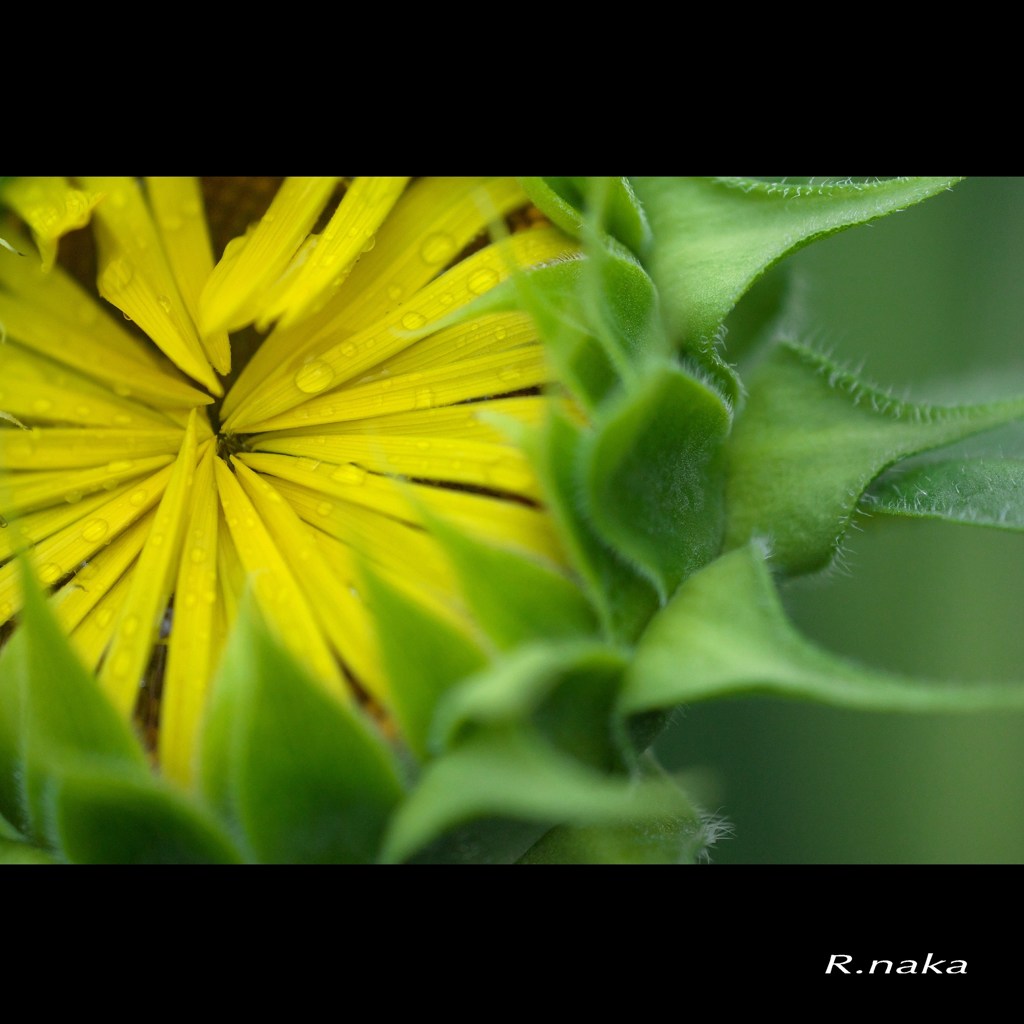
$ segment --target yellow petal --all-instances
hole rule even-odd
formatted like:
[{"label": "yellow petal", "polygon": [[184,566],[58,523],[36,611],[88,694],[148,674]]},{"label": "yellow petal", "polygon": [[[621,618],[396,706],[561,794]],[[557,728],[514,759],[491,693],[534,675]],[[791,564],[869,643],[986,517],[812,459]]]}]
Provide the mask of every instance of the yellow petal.
[{"label": "yellow petal", "polygon": [[215,451],[211,444],[199,464],[194,478],[186,532],[179,562],[174,590],[173,622],[169,637],[167,662],[163,683],[158,751],[162,772],[168,777],[186,786],[192,783],[198,733],[211,679],[224,639],[218,626],[224,617],[217,614],[218,593],[217,562],[219,509],[214,474]]},{"label": "yellow petal", "polygon": [[289,359],[326,346],[330,337],[342,338],[366,328],[391,313],[442,270],[446,259],[457,253],[487,228],[489,223],[528,201],[514,179],[450,178],[419,179],[406,190],[376,236],[375,247],[358,262],[337,295],[322,310],[291,328],[278,327],[265,339],[224,400],[223,415],[227,418],[278,365]]},{"label": "yellow petal", "polygon": [[85,226],[89,221],[92,210],[101,197],[96,194],[75,189],[65,177],[17,177],[3,187],[3,203],[15,210],[30,227],[40,253],[43,271],[48,271],[54,266],[58,240],[68,232]]},{"label": "yellow petal", "polygon": [[99,265],[98,286],[100,293],[133,320],[163,350],[173,363],[216,395],[222,394],[222,388],[207,359],[162,247],[158,233],[135,178],[81,178],[88,186],[107,194],[96,210]]},{"label": "yellow petal", "polygon": [[303,522],[272,485],[236,460],[237,477],[286,558],[322,630],[336,653],[359,683],[385,705],[389,699],[387,679],[378,654],[372,618],[356,588],[358,577],[352,572],[340,576],[332,571],[320,554],[311,528]]},{"label": "yellow petal", "polygon": [[125,460],[177,453],[183,432],[168,425],[166,429],[140,431],[112,429],[66,428],[37,428],[27,431],[0,430],[0,466],[12,470],[36,470],[73,469],[111,464]]},{"label": "yellow petal", "polygon": [[281,186],[259,224],[242,239],[236,239],[209,278],[199,302],[200,328],[205,337],[224,330],[232,331],[251,323],[259,314],[259,298],[283,273],[317,219],[341,178],[335,177],[316,178],[288,178]]},{"label": "yellow petal", "polygon": [[275,540],[234,476],[221,459],[214,462],[218,492],[231,536],[260,609],[279,640],[298,660],[309,668],[312,676],[337,695],[346,691],[341,674],[312,612]]},{"label": "yellow petal", "polygon": [[[146,182],[148,195],[166,255],[184,303],[194,323],[199,323],[198,309],[199,297],[213,269],[214,263],[212,246],[198,179],[191,177],[147,177]],[[199,336],[206,355],[220,374],[227,375],[231,367],[231,356],[228,336],[225,330]]]},{"label": "yellow petal", "polygon": [[432,326],[509,277],[514,271],[566,256],[576,251],[576,245],[555,229],[543,228],[517,233],[470,256],[417,293],[414,299],[366,330],[318,352],[292,358],[266,380],[226,422],[227,429],[243,433],[264,427],[258,425],[274,419],[274,426],[292,425],[275,421],[279,414],[300,405],[312,396],[333,390],[432,333]]},{"label": "yellow petal", "polygon": [[138,695],[139,683],[148,663],[165,614],[181,543],[191,481],[196,468],[197,444],[194,412],[175,463],[166,470],[168,480],[154,518],[154,522],[130,579],[129,595],[119,617],[112,641],[99,675],[100,683],[123,714],[129,716],[133,711]]}]

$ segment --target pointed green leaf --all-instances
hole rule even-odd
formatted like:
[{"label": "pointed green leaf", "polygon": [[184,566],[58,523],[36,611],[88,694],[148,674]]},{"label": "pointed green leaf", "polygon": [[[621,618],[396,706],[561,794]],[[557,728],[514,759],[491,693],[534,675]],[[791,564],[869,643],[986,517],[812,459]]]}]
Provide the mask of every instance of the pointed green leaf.
[{"label": "pointed green leaf", "polygon": [[[24,604],[19,642],[11,644],[4,661],[4,673],[10,672],[16,682],[4,682],[0,689],[19,688],[22,711],[19,726],[23,777],[23,806],[27,808],[27,834],[38,839],[55,840],[47,816],[48,791],[57,775],[73,771],[75,767],[106,763],[143,777],[147,772],[145,755],[132,731],[78,659],[55,619],[32,572],[23,572]],[[10,723],[0,731],[9,731]]]},{"label": "pointed green leaf", "polygon": [[1024,415],[1024,398],[955,408],[900,401],[864,383],[825,358],[798,345],[781,344],[772,352],[750,385],[750,396],[727,445],[727,548],[741,545],[754,535],[769,537],[778,566],[788,573],[810,572],[825,566],[836,551],[859,500],[871,481],[885,468],[904,457],[967,437]]},{"label": "pointed green leaf", "polygon": [[714,556],[720,547],[724,523],[721,446],[730,428],[730,412],[721,398],[710,388],[678,368],[663,364],[600,417],[584,455],[584,482],[589,514],[603,539],[647,575],[664,600],[685,576]]},{"label": "pointed green leaf", "polygon": [[38,847],[23,842],[0,838],[0,864],[51,864],[58,863],[53,856]]},{"label": "pointed green leaf", "polygon": [[488,656],[467,635],[394,587],[364,564],[362,573],[368,601],[377,627],[378,640],[391,684],[392,706],[403,737],[417,756],[421,758],[427,754],[429,732],[438,700],[455,684],[484,667]]},{"label": "pointed green leaf", "polygon": [[593,178],[583,177],[522,177],[519,182],[536,207],[554,223],[568,233],[578,237],[582,234],[584,218],[583,212],[589,204],[592,210],[596,207],[601,224],[622,243],[637,253],[643,252],[651,243],[651,231],[645,214],[628,180],[622,177]]},{"label": "pointed green leaf", "polygon": [[632,182],[650,221],[654,240],[647,262],[661,295],[669,330],[688,347],[707,350],[713,346],[718,329],[741,295],[766,269],[787,254],[822,236],[898,211],[949,188],[958,178],[906,178],[869,182],[841,182],[827,179],[801,184],[770,183],[750,178],[634,178]]},{"label": "pointed green leaf", "polygon": [[29,831],[30,827],[24,789],[23,715],[22,685],[23,667],[26,659],[24,630],[16,630],[14,634],[0,650],[0,814],[23,832]]},{"label": "pointed green leaf", "polygon": [[612,639],[628,642],[635,639],[658,606],[658,597],[651,583],[599,536],[590,519],[577,472],[586,430],[558,411],[552,411],[546,424],[531,446],[534,463],[541,480],[550,512],[573,564],[587,587],[588,596],[599,614],[603,631]]},{"label": "pointed green leaf", "polygon": [[112,864],[215,864],[240,862],[240,854],[217,824],[181,795],[153,779],[113,770],[95,771],[76,769],[57,782],[52,793],[52,814],[61,849],[73,863]]},{"label": "pointed green leaf", "polygon": [[558,638],[592,634],[597,629],[594,612],[581,591],[569,578],[538,562],[510,550],[496,547],[471,537],[432,516],[425,516],[430,528],[444,547],[456,570],[467,603],[482,627],[498,647],[509,647],[541,637]]},{"label": "pointed green leaf", "polygon": [[620,651],[598,644],[582,642],[523,646],[450,692],[438,708],[434,731],[434,745],[438,750],[450,747],[475,726],[531,723],[553,747],[594,767],[608,769],[621,766],[609,727],[626,658]]},{"label": "pointed green leaf", "polygon": [[761,694],[798,698],[863,710],[937,712],[973,711],[1003,708],[1024,709],[1024,684],[953,683],[921,681],[850,663],[810,643],[793,629],[780,605],[761,545],[753,542],[718,559],[686,581],[668,605],[655,618],[636,649],[621,692],[621,710],[627,715],[722,696]]},{"label": "pointed green leaf", "polygon": [[253,602],[249,602],[240,613],[228,651],[216,680],[202,747],[201,782],[208,799],[240,836],[255,860],[276,863],[366,862],[375,860],[387,818],[402,793],[395,759],[359,711],[311,680],[291,656],[276,644],[258,618]]},{"label": "pointed green leaf", "polygon": [[[705,816],[689,804],[685,794],[680,791],[681,799],[687,803],[687,811],[639,822],[585,826],[563,825],[550,830],[519,859],[519,864],[689,864],[700,858],[717,837],[717,828],[713,819]],[[669,778],[650,755],[646,755],[642,762],[645,773],[650,776]]]},{"label": "pointed green leaf", "polygon": [[873,514],[883,514],[902,517],[940,519],[972,525],[1019,531],[1024,529],[1024,458],[982,458],[969,461],[934,458],[905,469],[899,466],[880,477],[864,497],[861,506]]},{"label": "pointed green leaf", "polygon": [[507,819],[553,824],[564,822],[581,824],[616,823],[654,819],[685,812],[687,807],[678,789],[662,780],[635,782],[627,777],[603,775],[556,751],[528,730],[514,725],[484,728],[427,768],[418,785],[395,814],[382,857],[387,863],[406,860],[451,830],[474,819]]}]

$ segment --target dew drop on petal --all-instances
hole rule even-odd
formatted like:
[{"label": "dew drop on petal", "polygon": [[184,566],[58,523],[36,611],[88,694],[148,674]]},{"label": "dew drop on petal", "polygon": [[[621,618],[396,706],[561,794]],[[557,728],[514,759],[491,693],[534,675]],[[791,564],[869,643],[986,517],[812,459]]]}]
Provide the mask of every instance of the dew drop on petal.
[{"label": "dew drop on petal", "polygon": [[500,278],[498,272],[492,268],[486,267],[482,267],[471,274],[467,281],[467,287],[473,293],[479,295],[483,294],[492,288],[499,282]]},{"label": "dew drop on petal", "polygon": [[120,633],[125,637],[132,637],[138,630],[140,623],[139,616],[130,613],[123,621],[120,628]]},{"label": "dew drop on petal", "polygon": [[92,542],[101,540],[109,531],[109,525],[106,520],[98,518],[87,521],[82,530],[82,538],[87,541]]},{"label": "dew drop on petal", "polygon": [[429,389],[425,388],[417,391],[415,402],[415,407],[419,409],[429,408],[433,406],[434,402],[434,393]]},{"label": "dew drop on petal", "polygon": [[295,385],[300,391],[310,394],[315,394],[323,391],[329,387],[334,378],[334,373],[329,364],[322,360],[314,360],[300,368],[295,377]]},{"label": "dew drop on petal", "polygon": [[99,285],[101,292],[117,293],[123,290],[131,281],[134,275],[133,267],[124,259],[116,258],[105,267],[100,276]]},{"label": "dew drop on petal", "polygon": [[135,507],[141,507],[147,499],[149,493],[144,489],[140,489],[135,491],[129,496],[128,500],[131,505]]},{"label": "dew drop on petal", "polygon": [[204,561],[206,557],[206,550],[202,548],[196,547],[191,550],[189,555],[190,559],[193,563],[200,563]]},{"label": "dew drop on petal", "polygon": [[114,612],[112,608],[108,607],[98,610],[96,617],[97,626],[104,628],[110,624],[113,618]]},{"label": "dew drop on petal", "polygon": [[55,563],[47,563],[40,567],[39,574],[40,578],[44,584],[51,585],[57,582],[63,574],[62,568]]},{"label": "dew drop on petal", "polygon": [[408,311],[401,317],[401,325],[404,329],[412,331],[422,327],[427,319],[420,313],[416,311]]},{"label": "dew drop on petal", "polygon": [[393,284],[388,287],[387,292],[389,298],[394,301],[400,299],[403,293],[403,290],[399,285]]},{"label": "dew drop on petal", "polygon": [[31,405],[31,408],[34,413],[40,414],[44,414],[52,408],[53,404],[50,399],[42,398],[34,400]]},{"label": "dew drop on petal", "polygon": [[438,265],[448,263],[456,252],[456,241],[449,233],[439,232],[427,236],[422,243],[420,254],[424,262],[429,265]]},{"label": "dew drop on petal", "polygon": [[64,495],[64,499],[67,503],[72,504],[76,503],[82,500],[83,492],[79,490],[75,490]]},{"label": "dew drop on petal", "polygon": [[329,502],[324,501],[319,503],[316,508],[317,513],[322,516],[328,516],[333,510],[333,505]]}]

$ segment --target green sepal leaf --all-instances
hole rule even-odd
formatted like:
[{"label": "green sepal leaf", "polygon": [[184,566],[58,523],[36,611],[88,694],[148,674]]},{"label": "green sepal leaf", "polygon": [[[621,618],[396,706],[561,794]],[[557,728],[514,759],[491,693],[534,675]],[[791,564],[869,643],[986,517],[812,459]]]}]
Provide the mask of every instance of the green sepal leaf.
[{"label": "green sepal leaf", "polygon": [[[57,841],[49,817],[49,791],[56,777],[92,766],[109,765],[145,778],[148,773],[145,756],[134,733],[78,659],[53,616],[37,580],[23,564],[24,605],[20,629],[7,648],[0,670],[4,678],[0,685],[5,704],[11,699],[11,710],[0,715],[0,746],[5,752],[5,776],[12,766],[21,786],[13,807],[3,809],[5,814],[13,810],[11,821],[31,838],[52,844]],[[4,787],[5,805],[11,798],[9,778]],[[20,706],[18,721],[11,713]]]},{"label": "green sepal leaf", "polygon": [[487,663],[487,654],[463,632],[390,584],[364,563],[362,574],[368,604],[372,611],[380,648],[391,684],[392,697],[391,708],[397,719],[402,735],[415,755],[423,759],[428,751],[430,729],[438,701],[454,685],[466,677],[482,669]]},{"label": "green sepal leaf", "polygon": [[705,563],[719,551],[724,529],[722,444],[730,429],[731,413],[719,394],[679,368],[664,363],[602,414],[584,451],[583,479],[589,514],[601,537],[647,576],[664,600],[687,574]]},{"label": "green sepal leaf", "polygon": [[651,243],[651,230],[644,211],[638,200],[628,179],[621,177],[578,177],[520,177],[520,184],[535,206],[556,225],[571,235],[580,237],[584,234],[585,211],[589,210],[593,219],[623,244],[637,253],[643,253]]},{"label": "green sepal leaf", "polygon": [[735,547],[758,535],[770,538],[777,565],[787,573],[809,572],[825,567],[836,551],[862,493],[883,469],[910,455],[962,439],[1024,415],[1024,398],[971,406],[945,407],[901,401],[865,384],[821,355],[787,342],[776,347],[752,380],[748,404],[739,416],[727,445],[726,547]]},{"label": "green sepal leaf", "polygon": [[177,792],[151,778],[113,770],[89,770],[77,768],[56,782],[51,795],[51,812],[62,851],[74,863],[111,864],[216,864],[241,862],[239,852],[221,828],[196,805]]},{"label": "green sepal leaf", "polygon": [[[718,837],[715,823],[690,805],[687,811],[639,822],[585,826],[563,825],[550,830],[519,859],[518,864],[689,864],[700,858]],[[646,774],[669,778],[649,754],[642,761]]]},{"label": "green sepal leaf", "polygon": [[275,863],[361,863],[375,861],[386,820],[403,793],[397,765],[391,752],[358,710],[313,682],[298,663],[272,639],[250,600],[243,605],[214,686],[201,746],[200,780],[205,795],[256,861]]},{"label": "green sepal leaf", "polygon": [[897,466],[879,478],[863,498],[861,507],[872,513],[901,517],[939,519],[971,525],[1018,531],[1024,530],[1024,458],[980,458],[969,461],[934,458],[910,467]]},{"label": "green sepal leaf", "polygon": [[862,710],[922,712],[978,711],[1004,708],[1024,709],[1024,684],[955,683],[922,681],[854,664],[823,650],[799,635],[790,625],[778,599],[761,544],[754,542],[719,558],[685,582],[667,606],[654,619],[636,649],[621,691],[620,711],[629,715],[689,702],[729,696],[761,694],[795,698]]},{"label": "green sepal leaf", "polygon": [[794,185],[770,183],[748,178],[661,178],[631,179],[650,221],[654,240],[646,262],[660,292],[669,332],[688,349],[709,351],[726,316],[750,285],[777,260],[818,238],[907,207],[949,188],[958,178],[903,178],[871,182],[829,182]]},{"label": "green sepal leaf", "polygon": [[456,571],[467,603],[483,629],[499,648],[506,648],[541,637],[562,638],[594,634],[597,624],[593,610],[580,589],[569,578],[539,562],[515,552],[474,539],[432,515],[425,515],[429,527],[446,551]]},{"label": "green sepal leaf", "polygon": [[523,646],[451,691],[439,706],[433,732],[435,750],[450,748],[475,727],[529,723],[556,749],[590,766],[606,770],[623,766],[609,725],[626,661],[622,652],[604,645],[584,642]]},{"label": "green sepal leaf", "polygon": [[600,618],[603,632],[613,640],[627,642],[635,640],[660,603],[653,585],[626,559],[605,542],[594,527],[578,477],[586,429],[558,410],[552,409],[546,423],[530,444],[533,461],[544,488],[549,511],[571,560],[587,589],[587,593]]},{"label": "green sepal leaf", "polygon": [[[602,774],[553,749],[530,729],[513,724],[483,728],[427,767],[418,785],[395,814],[381,858],[387,862],[405,861],[463,824],[480,819],[491,822],[497,819],[552,825],[564,822],[586,825],[650,820],[686,812],[687,806],[678,789],[662,780],[635,781],[627,777]],[[515,855],[520,857],[527,847],[521,847]]]},{"label": "green sepal leaf", "polygon": [[0,864],[53,864],[61,863],[43,849],[21,841],[0,838]]}]

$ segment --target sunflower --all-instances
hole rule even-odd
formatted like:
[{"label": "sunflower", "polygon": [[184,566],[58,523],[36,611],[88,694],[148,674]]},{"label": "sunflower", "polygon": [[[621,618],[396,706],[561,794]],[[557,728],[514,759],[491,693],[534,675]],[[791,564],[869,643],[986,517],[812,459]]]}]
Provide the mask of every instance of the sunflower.
[{"label": "sunflower", "polygon": [[[121,715],[136,722],[163,774],[184,786],[193,782],[196,748],[211,683],[247,588],[275,638],[330,694],[363,705],[391,737],[402,731],[367,584],[384,585],[468,638],[479,633],[439,534],[450,529],[565,573],[564,559],[520,439],[560,399],[544,391],[552,376],[531,315],[495,297],[519,272],[576,256],[577,245],[537,213],[515,178],[290,178],[283,180],[82,177],[11,179],[0,189],[0,200],[18,215],[2,222],[0,265],[0,621],[9,635],[23,604],[18,552],[27,549],[62,629]],[[96,295],[82,266],[95,263]]]}]

